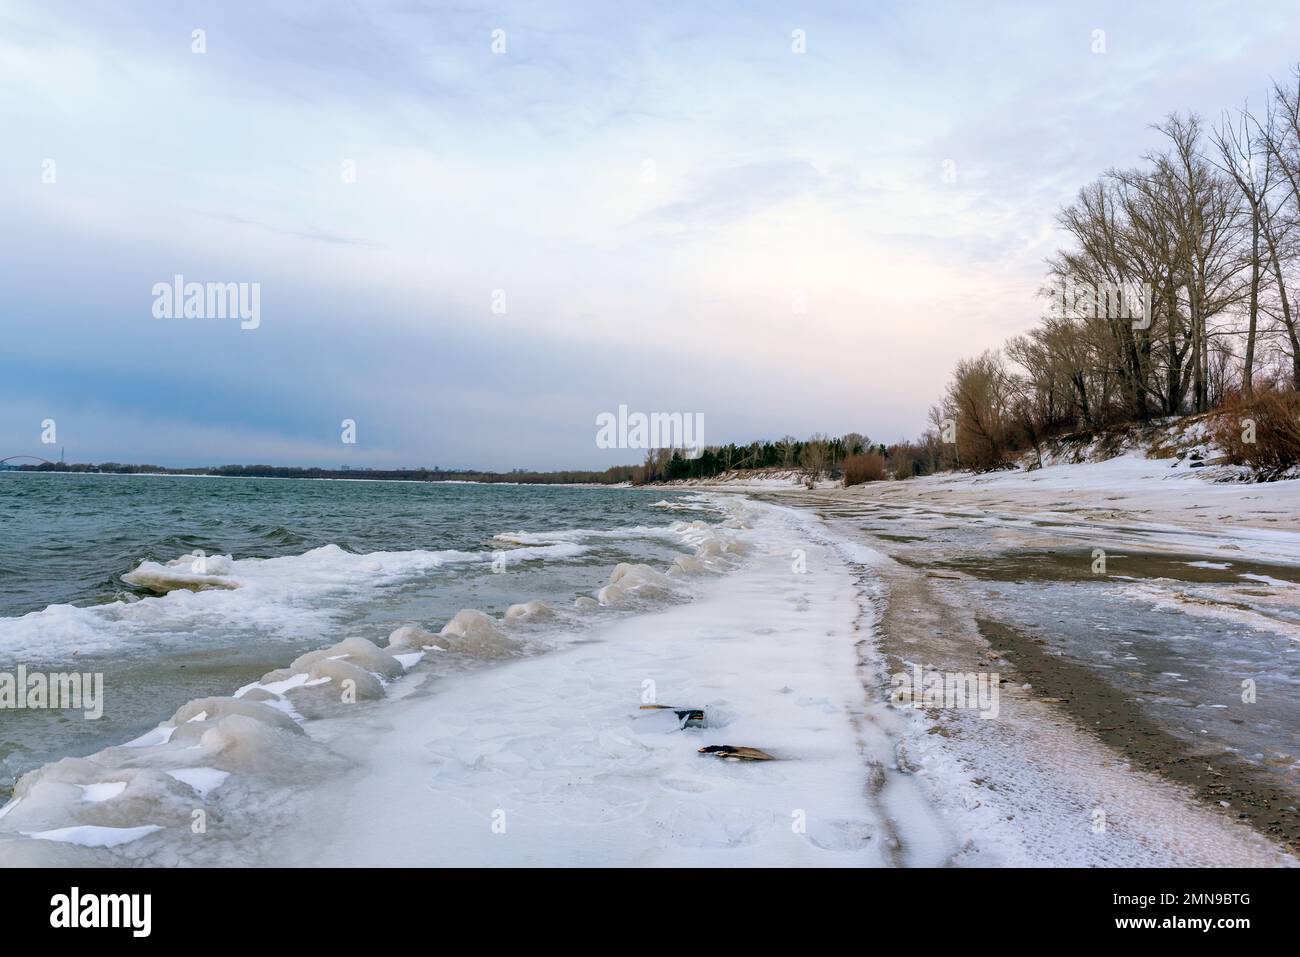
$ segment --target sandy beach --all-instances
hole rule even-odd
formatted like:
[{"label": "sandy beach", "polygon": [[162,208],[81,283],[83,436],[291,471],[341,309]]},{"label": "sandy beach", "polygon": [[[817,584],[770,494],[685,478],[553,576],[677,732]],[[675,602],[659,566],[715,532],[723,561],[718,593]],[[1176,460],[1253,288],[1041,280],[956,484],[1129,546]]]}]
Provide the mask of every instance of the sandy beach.
[{"label": "sandy beach", "polygon": [[[764,490],[755,495],[816,512],[830,531],[869,550],[862,569],[883,585],[879,651],[894,669],[916,662],[944,671],[999,670],[1004,680],[1003,721],[970,720],[958,712],[930,712],[917,769],[958,767],[970,776],[965,789],[951,789],[952,776],[937,775],[940,804],[1033,839],[1032,863],[1113,864],[1246,864],[1282,860],[1298,839],[1294,672],[1300,628],[1300,483],[1217,484],[1162,460],[1124,457],[1107,462],[978,476],[955,475],[827,490]],[[1088,830],[1098,810],[1105,818],[1105,837]],[[976,828],[973,847],[1001,846]],[[1254,701],[1242,701],[1242,681],[1253,682]]]},{"label": "sandy beach", "polygon": [[[669,565],[618,565],[606,585],[567,611],[521,605],[502,617],[465,612],[438,633],[436,622],[314,651],[244,687],[193,702],[138,739],[47,767],[25,780],[0,815],[0,858],[7,863],[158,864],[701,866],[1290,866],[1300,833],[1293,741],[1300,541],[1293,510],[1300,484],[1221,485],[1153,460],[1121,458],[1107,463],[811,490],[772,482],[629,494],[672,520],[670,525],[500,534],[525,555],[566,561],[607,540],[676,542]],[[213,609],[259,594],[270,565],[239,563],[208,567],[231,586],[199,593]],[[899,699],[898,681],[936,677],[977,683],[992,699]],[[425,577],[433,565],[376,556],[355,561],[356,573]],[[181,577],[151,608],[194,599],[189,568],[153,564],[150,581]],[[723,745],[761,748],[773,761],[720,760],[699,748]],[[348,678],[363,679],[364,700],[340,706],[336,691]],[[195,839],[187,825],[196,810],[218,825],[212,839]],[[700,709],[703,720],[683,726],[673,708]],[[316,568],[286,557],[280,576]]]}]

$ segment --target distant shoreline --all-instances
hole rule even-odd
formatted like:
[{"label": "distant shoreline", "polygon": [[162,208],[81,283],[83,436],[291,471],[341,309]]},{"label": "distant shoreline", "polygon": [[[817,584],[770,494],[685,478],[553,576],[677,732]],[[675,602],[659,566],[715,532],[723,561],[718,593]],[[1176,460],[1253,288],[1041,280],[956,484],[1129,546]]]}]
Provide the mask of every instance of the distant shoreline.
[{"label": "distant shoreline", "polygon": [[148,466],[131,466],[111,467],[78,465],[69,467],[29,466],[0,469],[0,474],[32,474],[135,476],[198,478],[221,478],[381,482],[396,482],[412,484],[551,485],[605,487],[632,486],[630,478],[580,470],[549,472],[507,473],[431,470],[342,470],[261,466],[232,466],[213,469],[172,469]]},{"label": "distant shoreline", "polygon": [[496,480],[468,479],[411,479],[368,477],[249,475],[181,471],[161,472],[123,472],[81,471],[49,469],[12,469],[0,470],[0,474],[100,476],[111,477],[152,477],[206,479],[256,479],[294,481],[361,482],[377,482],[405,484],[492,485],[519,487],[528,486],[578,488],[612,488],[649,489],[657,486],[652,485],[635,485],[629,482],[583,482]]}]

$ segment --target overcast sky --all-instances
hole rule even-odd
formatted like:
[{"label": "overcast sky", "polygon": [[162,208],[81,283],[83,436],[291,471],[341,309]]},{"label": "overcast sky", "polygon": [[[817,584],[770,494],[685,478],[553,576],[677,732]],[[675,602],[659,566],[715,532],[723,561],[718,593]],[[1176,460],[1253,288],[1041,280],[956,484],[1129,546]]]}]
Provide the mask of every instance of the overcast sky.
[{"label": "overcast sky", "polygon": [[[623,4],[344,2],[0,2],[0,452],[179,465],[241,463],[594,468],[641,459],[641,452],[596,448],[596,414],[617,410],[703,413],[707,443],[854,430],[886,442],[919,433],[953,363],[1026,329],[1041,309],[1033,294],[1056,243],[1054,211],[1107,166],[1134,164],[1156,141],[1147,125],[1178,109],[1211,117],[1264,93],[1300,56],[1300,18],[1291,2],[1076,3],[1055,12],[1016,3],[927,2]],[[260,327],[242,330],[237,320],[155,319],[152,287],[179,274],[189,281],[260,283]],[[356,420],[356,446],[340,442],[342,419]],[[57,446],[40,444],[44,419],[56,421]]]}]

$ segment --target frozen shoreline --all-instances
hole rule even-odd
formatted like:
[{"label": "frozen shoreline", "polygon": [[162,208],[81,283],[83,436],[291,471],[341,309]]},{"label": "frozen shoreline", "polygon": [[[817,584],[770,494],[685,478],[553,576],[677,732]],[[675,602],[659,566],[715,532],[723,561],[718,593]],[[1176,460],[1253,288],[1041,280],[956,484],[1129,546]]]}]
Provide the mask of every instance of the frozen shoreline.
[{"label": "frozen shoreline", "polygon": [[[930,734],[914,740],[911,759],[937,785],[931,793],[958,818],[985,819],[988,831],[1038,832],[1016,855],[1014,837],[979,842],[975,862],[1212,865],[1290,863],[1300,829],[1297,759],[1291,734],[1300,705],[1293,692],[1300,630],[1300,482],[1217,484],[1171,462],[1125,456],[1102,463],[1050,466],[1040,471],[945,476],[812,492],[800,489],[754,492],[758,497],[817,512],[834,533],[879,550],[873,566],[889,593],[880,649],[894,668],[916,662],[946,670],[996,669],[1012,679],[1004,688],[1004,721],[978,722],[952,712],[927,715]],[[1088,830],[1094,813],[1106,826],[1101,836]]]},{"label": "frozen shoreline", "polygon": [[1042,513],[1059,513],[1099,523],[1110,521],[1140,522],[1215,533],[1253,529],[1265,533],[1257,538],[1266,546],[1268,538],[1278,538],[1277,557],[1300,561],[1300,478],[1264,483],[1213,480],[1226,477],[1212,469],[1191,469],[1188,463],[1127,453],[1104,461],[1051,465],[1035,471],[1012,470],[978,474],[965,472],[943,473],[901,481],[890,480],[863,484],[845,489],[840,483],[822,480],[814,492],[803,487],[791,473],[782,477],[736,478],[721,482],[693,481],[679,484],[685,489],[825,496],[844,501],[877,502],[898,505],[953,506],[1032,517]]},{"label": "frozen shoreline", "polygon": [[[63,767],[31,802],[11,804],[0,822],[0,863],[299,865],[942,866],[1273,865],[1295,863],[1280,846],[1196,801],[1184,787],[1139,769],[1031,690],[1005,684],[998,721],[964,711],[900,710],[887,704],[890,673],[913,665],[971,671],[992,646],[967,626],[968,608],[923,569],[890,558],[893,542],[864,533],[855,511],[887,492],[975,518],[1046,506],[1004,475],[1000,484],[955,481],[954,503],[916,482],[854,490],[707,492],[702,501],[726,510],[725,549],[698,530],[699,559],[683,556],[674,580],[689,591],[674,601],[634,600],[627,614],[566,623],[547,652],[442,674],[426,671],[410,647],[380,697],[345,712],[320,708],[275,728],[219,698],[181,710],[172,730]],[[697,752],[705,744],[748,745],[772,753],[777,761],[733,764]],[[706,709],[708,727],[682,729],[663,713],[640,710],[645,701]],[[247,687],[298,696],[314,680],[304,664],[302,675]],[[1293,545],[1287,532],[1259,538],[1283,554]],[[210,828],[196,836],[189,824],[199,810]],[[622,602],[630,579],[601,598]],[[994,654],[980,667],[1010,668]],[[1188,535],[1208,537],[1212,530],[1180,527]],[[321,675],[349,674],[340,664]]]},{"label": "frozen shoreline", "polygon": [[[588,863],[591,820],[625,814],[636,792],[659,794],[660,815],[632,815],[618,840],[603,839],[604,863],[628,863],[656,856],[646,822],[675,834],[661,850],[664,862],[745,846],[752,861],[814,863],[823,856],[880,862],[880,833],[860,813],[861,769],[850,715],[863,709],[852,636],[856,607],[828,561],[821,575],[792,575],[790,551],[805,540],[778,520],[804,522],[798,514],[732,499],[725,531],[702,523],[677,523],[696,556],[682,555],[667,578],[649,569],[616,571],[598,601],[633,611],[581,628],[543,654],[447,675],[422,674],[417,653],[398,656],[415,671],[405,677],[387,672],[391,690],[379,700],[331,715],[317,689],[357,670],[339,657],[382,672],[390,658],[363,642],[313,656],[240,691],[248,697],[194,701],[156,731],[98,755],[51,764],[23,782],[0,822],[0,859],[12,863],[303,863],[318,859],[378,863],[400,851],[408,863],[476,863],[480,854],[510,848],[520,864],[537,859],[527,834],[530,820],[544,830],[577,820],[571,843],[544,841],[544,847],[567,848],[563,863]],[[710,728],[683,730],[638,706],[647,699],[707,709]],[[761,766],[737,765],[697,753],[704,743],[751,744],[781,758]],[[185,827],[194,811],[221,822],[221,841],[194,840]],[[341,850],[320,839],[319,822],[359,807],[359,817],[325,832],[352,843]],[[463,639],[494,654],[502,639],[486,624]],[[499,805],[520,840],[502,842],[490,828]],[[417,631],[399,651],[459,640]],[[488,847],[464,845],[474,831],[457,813],[477,817]],[[430,813],[454,826],[416,842]],[[694,597],[666,604],[655,596],[680,585]],[[431,770],[426,764],[433,738],[449,749]],[[367,802],[349,789],[385,781]],[[441,784],[431,792],[421,771],[437,770]],[[555,786],[566,798],[556,803],[545,796]],[[588,656],[607,650],[609,656],[593,666]],[[306,703],[316,709],[316,720],[303,720]]]}]

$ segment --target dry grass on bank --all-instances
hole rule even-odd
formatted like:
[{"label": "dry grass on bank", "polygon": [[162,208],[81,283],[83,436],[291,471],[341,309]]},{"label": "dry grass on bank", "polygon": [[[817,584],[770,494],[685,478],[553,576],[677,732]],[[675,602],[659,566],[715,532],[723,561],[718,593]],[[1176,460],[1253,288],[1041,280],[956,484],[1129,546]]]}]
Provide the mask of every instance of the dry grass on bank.
[{"label": "dry grass on bank", "polygon": [[1233,463],[1247,465],[1265,475],[1282,472],[1300,465],[1300,391],[1267,388],[1256,391],[1252,397],[1235,397],[1224,403],[1220,410],[1213,438]]},{"label": "dry grass on bank", "polygon": [[885,461],[883,456],[878,453],[867,453],[850,456],[845,459],[842,466],[845,487],[873,481],[879,481],[885,479]]}]

